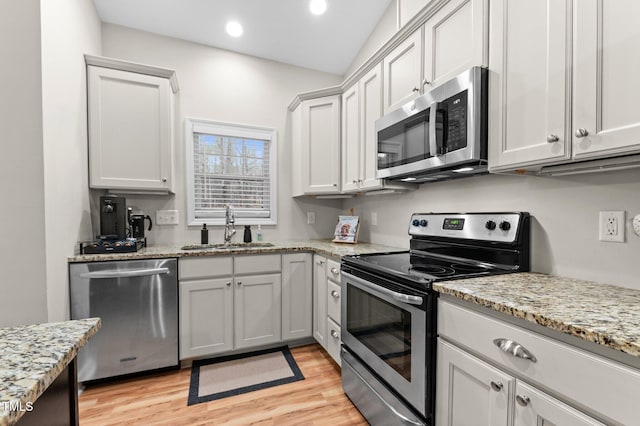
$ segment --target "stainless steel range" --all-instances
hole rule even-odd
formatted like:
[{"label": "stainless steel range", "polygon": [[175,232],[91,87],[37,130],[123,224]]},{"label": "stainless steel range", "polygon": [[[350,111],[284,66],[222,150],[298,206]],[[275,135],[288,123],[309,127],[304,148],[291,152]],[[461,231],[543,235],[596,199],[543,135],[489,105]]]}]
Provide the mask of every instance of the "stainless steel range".
[{"label": "stainless steel range", "polygon": [[370,254],[344,257],[342,264],[342,365],[342,378],[344,391],[372,425],[410,424],[421,425],[434,425],[436,330],[436,294],[432,289],[432,282],[524,271],[529,271],[529,239],[530,217],[528,213],[512,212],[511,213],[413,214],[409,224],[410,250],[403,252]]}]

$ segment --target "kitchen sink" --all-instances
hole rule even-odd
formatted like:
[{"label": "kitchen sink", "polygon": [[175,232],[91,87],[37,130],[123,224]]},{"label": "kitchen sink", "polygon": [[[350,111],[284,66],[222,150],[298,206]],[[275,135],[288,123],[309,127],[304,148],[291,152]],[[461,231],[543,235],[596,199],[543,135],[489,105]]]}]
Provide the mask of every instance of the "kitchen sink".
[{"label": "kitchen sink", "polygon": [[273,243],[263,242],[252,242],[250,243],[231,243],[227,244],[223,243],[215,244],[195,244],[182,246],[180,250],[225,250],[246,249],[268,247],[272,247],[275,245]]}]

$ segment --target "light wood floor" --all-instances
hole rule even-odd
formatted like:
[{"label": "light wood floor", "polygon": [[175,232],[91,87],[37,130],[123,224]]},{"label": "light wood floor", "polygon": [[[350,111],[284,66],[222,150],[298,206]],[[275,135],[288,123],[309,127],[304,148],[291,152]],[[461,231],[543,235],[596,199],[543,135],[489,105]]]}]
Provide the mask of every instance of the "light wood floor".
[{"label": "light wood floor", "polygon": [[339,368],[318,344],[290,349],[304,376],[305,380],[187,407],[187,401],[190,378],[190,368],[156,374],[114,383],[94,385],[86,388],[79,398],[80,426],[133,425],[329,425],[333,426],[348,425],[366,425],[366,422],[342,391]]}]

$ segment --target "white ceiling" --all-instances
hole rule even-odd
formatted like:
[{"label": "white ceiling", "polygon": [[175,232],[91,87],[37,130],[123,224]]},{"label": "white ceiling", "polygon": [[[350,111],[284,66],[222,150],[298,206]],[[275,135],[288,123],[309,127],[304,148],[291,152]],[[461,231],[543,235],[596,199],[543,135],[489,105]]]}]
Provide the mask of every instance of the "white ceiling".
[{"label": "white ceiling", "polygon": [[[93,0],[102,21],[208,45],[268,59],[340,75],[344,74],[392,0],[327,0],[328,6],[326,13],[320,16],[312,15],[309,10],[309,0]],[[234,19],[244,26],[244,34],[237,39],[227,35],[225,29],[226,21]]]}]

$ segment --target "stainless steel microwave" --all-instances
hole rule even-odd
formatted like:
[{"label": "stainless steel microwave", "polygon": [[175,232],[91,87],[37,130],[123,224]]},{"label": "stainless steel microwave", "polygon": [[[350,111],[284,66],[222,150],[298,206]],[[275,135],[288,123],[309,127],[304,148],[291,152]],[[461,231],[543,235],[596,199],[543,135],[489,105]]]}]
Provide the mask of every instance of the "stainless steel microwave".
[{"label": "stainless steel microwave", "polygon": [[377,145],[377,170],[376,177],[418,183],[463,177],[487,172],[487,89],[488,73],[486,68],[473,67],[394,111],[390,112],[376,121]]}]

